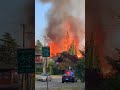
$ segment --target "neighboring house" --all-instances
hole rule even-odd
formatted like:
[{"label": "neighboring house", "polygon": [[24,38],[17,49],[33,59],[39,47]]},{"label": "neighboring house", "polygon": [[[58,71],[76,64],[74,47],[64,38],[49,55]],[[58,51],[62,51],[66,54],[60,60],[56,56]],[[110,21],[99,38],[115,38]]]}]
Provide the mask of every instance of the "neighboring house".
[{"label": "neighboring house", "polygon": [[[13,87],[17,87],[17,79],[18,81],[17,75],[17,71],[15,67],[13,66],[2,63],[0,63],[0,88],[8,88]],[[2,89],[0,89],[0,90],[1,90]]]},{"label": "neighboring house", "polygon": [[42,68],[43,66],[44,59],[40,53],[35,53],[35,64],[36,68]]}]

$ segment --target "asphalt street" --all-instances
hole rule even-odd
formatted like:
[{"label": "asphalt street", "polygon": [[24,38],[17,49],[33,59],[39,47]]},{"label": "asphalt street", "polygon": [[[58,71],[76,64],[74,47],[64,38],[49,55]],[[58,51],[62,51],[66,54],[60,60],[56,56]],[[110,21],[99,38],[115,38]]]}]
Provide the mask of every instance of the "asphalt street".
[{"label": "asphalt street", "polygon": [[[66,87],[80,87],[83,89],[81,90],[86,90],[84,89],[85,87],[85,83],[82,83],[79,79],[78,82],[73,83],[71,82],[66,83],[62,83],[62,78],[61,80],[62,76],[52,76],[53,79],[51,79],[53,80],[48,82],[48,86],[49,88],[53,88],[56,87],[54,88],[59,87],[59,88]],[[46,88],[47,86],[47,82],[45,82],[37,81],[37,79],[39,75],[36,75],[35,88],[35,90],[40,90],[42,88]]]}]

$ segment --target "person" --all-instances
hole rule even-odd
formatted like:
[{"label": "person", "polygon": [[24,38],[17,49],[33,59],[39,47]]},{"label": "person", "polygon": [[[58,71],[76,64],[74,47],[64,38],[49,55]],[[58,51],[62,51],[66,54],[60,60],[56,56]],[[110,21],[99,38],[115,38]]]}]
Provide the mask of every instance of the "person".
[{"label": "person", "polygon": [[74,76],[74,72],[75,71],[71,70],[71,76]]}]

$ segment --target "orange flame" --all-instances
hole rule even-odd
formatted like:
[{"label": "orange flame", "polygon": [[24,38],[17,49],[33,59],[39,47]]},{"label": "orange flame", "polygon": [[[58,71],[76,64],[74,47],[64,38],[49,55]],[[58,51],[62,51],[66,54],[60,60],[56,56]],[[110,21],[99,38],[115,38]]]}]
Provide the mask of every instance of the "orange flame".
[{"label": "orange flame", "polygon": [[67,19],[68,20],[64,22],[64,28],[63,28],[65,33],[64,37],[58,42],[60,43],[53,41],[49,41],[48,44],[50,47],[50,51],[51,55],[49,56],[53,57],[51,56],[55,56],[60,53],[64,51],[69,51],[70,48],[74,40],[74,47],[76,54],[78,57],[78,58],[82,57],[82,55],[79,51],[79,39],[78,35],[73,34],[72,30],[71,29],[71,24],[69,20]]}]

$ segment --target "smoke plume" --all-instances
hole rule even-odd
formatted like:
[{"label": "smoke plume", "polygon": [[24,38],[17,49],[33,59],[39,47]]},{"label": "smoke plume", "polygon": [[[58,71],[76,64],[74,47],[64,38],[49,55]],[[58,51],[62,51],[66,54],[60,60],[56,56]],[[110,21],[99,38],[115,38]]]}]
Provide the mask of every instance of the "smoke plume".
[{"label": "smoke plume", "polygon": [[76,41],[79,45],[79,49],[82,49],[85,44],[85,26],[84,28],[85,22],[85,0],[39,0],[43,3],[50,3],[52,4],[52,8],[48,11],[47,16],[48,21],[48,25],[46,29],[46,32],[47,36],[51,42],[58,44],[56,45],[60,47],[62,47],[59,45],[63,45],[61,43],[66,36],[67,32],[69,32],[69,34],[72,39],[72,40],[78,39],[78,41],[76,40]]},{"label": "smoke plume", "polygon": [[[95,35],[94,36],[95,47],[96,49],[94,50],[98,51],[99,55],[100,65],[101,63],[101,69],[103,73],[107,73],[111,71],[112,71],[111,66],[110,66],[105,58],[107,56],[114,57],[112,58],[116,59],[116,53],[115,48],[119,48],[120,44],[119,42],[120,42],[119,36],[120,34],[120,30],[118,29],[119,27],[118,20],[119,22],[118,15],[120,15],[119,10],[120,12],[120,8],[117,7],[119,7],[118,3],[120,2],[116,1],[115,2],[111,0],[109,1],[109,5],[107,0],[101,1],[103,0],[86,0],[86,19],[85,17],[86,21],[86,33],[88,33],[88,36],[90,32],[94,32]],[[89,38],[87,36],[86,40],[91,38]]]}]

